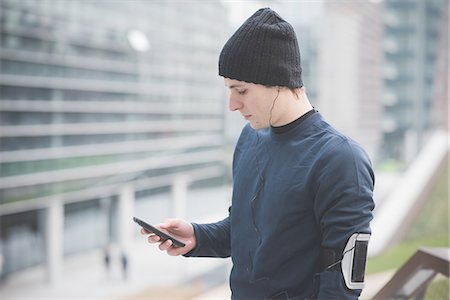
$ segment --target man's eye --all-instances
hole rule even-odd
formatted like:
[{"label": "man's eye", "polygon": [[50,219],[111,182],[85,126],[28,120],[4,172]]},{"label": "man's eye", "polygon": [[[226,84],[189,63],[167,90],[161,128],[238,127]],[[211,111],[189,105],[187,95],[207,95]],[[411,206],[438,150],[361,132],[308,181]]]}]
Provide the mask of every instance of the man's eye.
[{"label": "man's eye", "polygon": [[238,92],[237,90],[238,94],[243,95],[248,91],[246,90],[238,90]]}]

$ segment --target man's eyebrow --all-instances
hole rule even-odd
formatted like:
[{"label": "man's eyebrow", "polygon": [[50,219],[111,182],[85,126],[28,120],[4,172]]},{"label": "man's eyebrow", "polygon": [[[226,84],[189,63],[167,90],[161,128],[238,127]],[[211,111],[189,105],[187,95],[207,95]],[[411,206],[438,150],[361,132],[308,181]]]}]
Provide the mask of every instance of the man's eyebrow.
[{"label": "man's eyebrow", "polygon": [[229,88],[232,89],[233,88],[242,87],[242,85],[240,84],[232,84],[234,85],[230,85]]}]

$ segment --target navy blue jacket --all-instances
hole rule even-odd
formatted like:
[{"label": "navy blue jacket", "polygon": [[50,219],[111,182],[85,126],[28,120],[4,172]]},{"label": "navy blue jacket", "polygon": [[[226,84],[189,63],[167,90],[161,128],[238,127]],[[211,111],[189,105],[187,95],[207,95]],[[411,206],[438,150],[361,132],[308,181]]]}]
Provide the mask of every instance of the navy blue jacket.
[{"label": "navy blue jacket", "polygon": [[320,256],[322,247],[337,249],[341,253],[351,235],[356,232],[370,233],[369,223],[372,218],[374,176],[369,158],[359,145],[334,129],[317,112],[280,133],[273,128],[256,131],[247,125],[242,132],[235,149],[233,165],[233,196],[229,216],[220,222],[209,224],[193,224],[198,246],[187,256],[232,257],[233,265],[230,280],[233,299],[302,299],[316,295],[320,299],[357,299],[361,290],[352,291],[346,288],[341,271],[323,271]]}]

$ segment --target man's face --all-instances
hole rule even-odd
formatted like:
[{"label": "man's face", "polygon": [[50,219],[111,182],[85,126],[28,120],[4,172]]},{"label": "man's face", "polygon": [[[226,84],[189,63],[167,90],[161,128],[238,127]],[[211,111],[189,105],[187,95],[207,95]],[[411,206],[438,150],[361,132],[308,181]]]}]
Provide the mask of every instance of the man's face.
[{"label": "man's face", "polygon": [[274,99],[277,95],[277,91],[275,88],[262,85],[245,82],[232,79],[224,78],[225,85],[229,88],[230,92],[229,99],[229,109],[232,111],[239,111],[244,118],[248,121],[253,129],[258,129],[270,127],[269,121]]}]

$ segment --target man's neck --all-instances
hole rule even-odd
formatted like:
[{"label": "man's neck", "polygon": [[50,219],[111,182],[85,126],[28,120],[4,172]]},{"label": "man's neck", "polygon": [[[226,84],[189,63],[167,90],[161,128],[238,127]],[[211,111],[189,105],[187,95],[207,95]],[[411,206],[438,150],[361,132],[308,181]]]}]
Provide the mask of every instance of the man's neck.
[{"label": "man's neck", "polygon": [[299,92],[297,96],[293,94],[290,90],[286,90],[279,96],[283,96],[278,100],[282,100],[276,105],[277,113],[280,116],[276,122],[271,124],[273,126],[282,126],[291,123],[305,114],[313,108],[309,101],[308,97],[304,91]]}]

